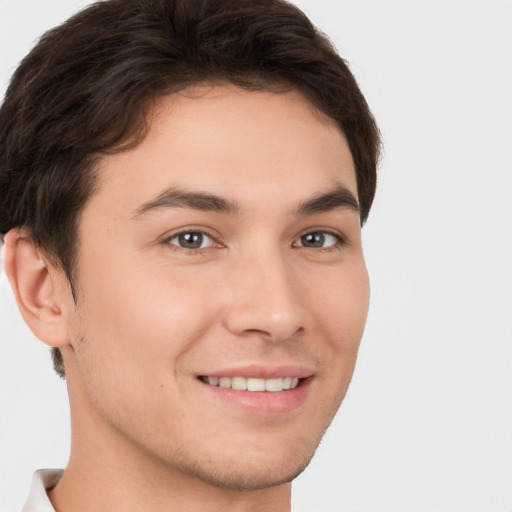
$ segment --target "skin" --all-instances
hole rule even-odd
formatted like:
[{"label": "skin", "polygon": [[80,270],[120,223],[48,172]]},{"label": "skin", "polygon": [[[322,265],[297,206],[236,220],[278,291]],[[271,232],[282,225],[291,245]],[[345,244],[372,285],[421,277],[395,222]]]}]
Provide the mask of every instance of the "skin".
[{"label": "skin", "polygon": [[[345,395],[353,370],[368,308],[369,283],[361,245],[359,212],[341,201],[322,211],[297,212],[309,200],[343,187],[358,200],[354,166],[346,140],[334,122],[315,110],[299,93],[248,92],[229,85],[199,87],[160,99],[151,115],[149,133],[137,148],[101,160],[99,187],[81,213],[79,225],[78,308],[74,303],[63,272],[51,266],[21,229],[7,234],[6,268],[25,319],[42,340],[63,350],[72,415],[72,450],[68,467],[50,497],[57,511],[136,511],[289,511],[291,481],[307,465]],[[308,371],[307,389],[299,404],[279,414],[221,398],[197,377],[253,365],[261,370],[287,365]],[[230,202],[238,211],[213,211],[156,201],[167,190],[211,194]],[[178,232],[204,232],[201,250],[182,247]],[[311,246],[307,233],[324,233],[320,246]]]}]

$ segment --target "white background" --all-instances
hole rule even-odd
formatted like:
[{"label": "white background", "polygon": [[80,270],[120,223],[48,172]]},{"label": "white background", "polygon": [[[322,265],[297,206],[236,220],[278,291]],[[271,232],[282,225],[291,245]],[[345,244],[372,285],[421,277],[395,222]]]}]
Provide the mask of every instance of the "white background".
[{"label": "white background", "polygon": [[[297,4],[331,37],[343,56],[348,60],[380,124],[385,145],[377,199],[363,234],[372,283],[372,301],[369,319],[353,383],[342,408],[310,467],[294,484],[294,508],[310,512],[478,512],[512,512],[512,0],[297,0]],[[64,467],[69,449],[69,420],[64,383],[53,374],[47,348],[32,337],[20,320],[4,276],[0,276],[0,511],[19,511],[28,492],[32,470],[41,467]],[[39,34],[69,16],[85,2],[66,0],[0,0],[0,88],[3,92],[8,76]]]}]

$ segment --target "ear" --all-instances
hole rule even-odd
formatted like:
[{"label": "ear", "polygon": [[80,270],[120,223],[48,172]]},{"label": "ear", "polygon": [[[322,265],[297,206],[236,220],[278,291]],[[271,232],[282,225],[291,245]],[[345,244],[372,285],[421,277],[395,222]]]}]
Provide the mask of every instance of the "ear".
[{"label": "ear", "polygon": [[47,345],[60,348],[69,345],[69,338],[67,324],[67,319],[63,311],[68,310],[65,284],[66,279],[63,272],[47,264],[42,255],[28,232],[22,229],[14,229],[5,234],[5,270],[24,320],[35,335]]}]

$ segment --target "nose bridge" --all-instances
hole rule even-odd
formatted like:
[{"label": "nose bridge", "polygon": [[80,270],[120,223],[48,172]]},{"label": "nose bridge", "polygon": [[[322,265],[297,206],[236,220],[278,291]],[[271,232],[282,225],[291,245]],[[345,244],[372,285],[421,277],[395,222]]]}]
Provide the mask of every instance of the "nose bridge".
[{"label": "nose bridge", "polygon": [[240,335],[247,332],[259,332],[271,339],[276,341],[288,339],[301,329],[303,320],[302,310],[297,291],[297,284],[290,263],[277,245],[275,246],[259,247],[239,257],[233,269],[230,286],[233,288],[230,294],[232,298],[228,315],[228,328],[233,332]]}]

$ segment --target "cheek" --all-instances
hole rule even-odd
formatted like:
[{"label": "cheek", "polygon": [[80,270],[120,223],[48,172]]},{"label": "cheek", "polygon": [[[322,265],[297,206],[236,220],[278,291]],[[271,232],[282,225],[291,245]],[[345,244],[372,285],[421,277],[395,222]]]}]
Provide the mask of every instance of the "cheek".
[{"label": "cheek", "polygon": [[369,285],[366,267],[362,264],[333,273],[330,280],[326,282],[326,287],[321,294],[317,294],[317,300],[311,300],[312,313],[315,320],[315,328],[318,334],[315,338],[316,342],[313,351],[318,360],[318,367],[319,371],[317,385],[322,389],[320,393],[323,413],[318,416],[327,424],[331,421],[339,407],[346,393],[354,372],[359,346],[364,330],[368,310],[369,298]]},{"label": "cheek", "polygon": [[344,269],[330,279],[326,288],[315,303],[315,315],[317,319],[317,328],[324,334],[324,338],[328,341],[330,349],[338,355],[342,361],[349,365],[354,363],[365,326],[369,303],[369,286],[368,275],[364,263],[352,268]]},{"label": "cheek", "polygon": [[[116,271],[103,279],[98,275],[88,280],[83,292],[83,300],[78,317],[75,340],[75,357],[77,369],[81,376],[84,396],[103,417],[109,417],[117,410],[115,422],[130,423],[127,427],[136,428],[135,422],[141,417],[157,418],[160,410],[170,405],[173,396],[179,396],[180,376],[186,373],[187,355],[194,344],[204,336],[212,315],[208,310],[204,294],[194,287],[178,286],[178,282],[152,278],[149,273],[133,274],[130,280],[122,279],[123,272]],[[133,414],[133,404],[137,404],[137,414]],[[87,275],[84,271],[81,275],[86,280]]]},{"label": "cheek", "polygon": [[83,332],[89,344],[98,345],[98,354],[105,358],[113,358],[124,365],[118,364],[117,368],[129,368],[133,372],[146,373],[154,370],[161,366],[169,366],[197,340],[201,338],[207,329],[212,315],[212,302],[205,300],[209,295],[203,286],[198,286],[194,276],[187,276],[182,272],[172,275],[168,272],[158,272],[153,269],[145,269],[143,265],[139,265],[136,271],[128,275],[121,266],[103,276],[97,273],[89,277],[84,292],[84,301],[82,325],[87,332]]}]

